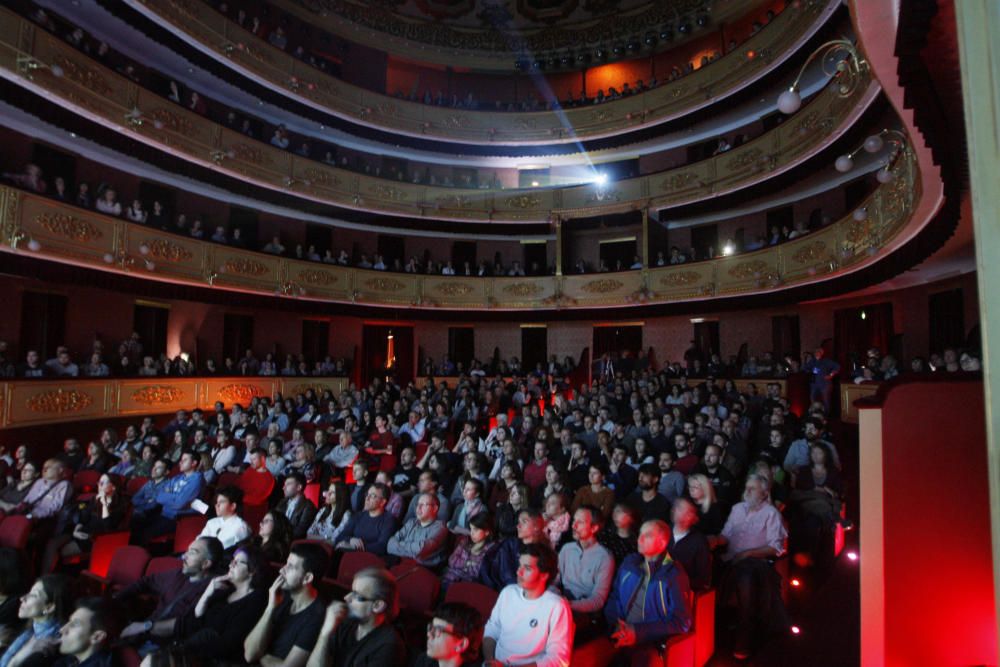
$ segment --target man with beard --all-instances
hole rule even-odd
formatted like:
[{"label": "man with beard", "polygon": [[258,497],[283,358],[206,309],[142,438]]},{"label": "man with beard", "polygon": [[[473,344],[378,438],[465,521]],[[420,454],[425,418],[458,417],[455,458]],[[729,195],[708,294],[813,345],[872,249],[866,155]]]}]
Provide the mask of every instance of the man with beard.
[{"label": "man with beard", "polygon": [[694,469],[694,474],[703,474],[710,480],[715,491],[717,499],[728,507],[732,505],[736,498],[737,488],[737,481],[730,471],[721,464],[725,449],[714,443],[707,446],[702,461]]},{"label": "man with beard", "polygon": [[788,619],[780,594],[780,577],[773,568],[769,559],[775,559],[785,552],[787,537],[780,512],[771,504],[769,497],[769,481],[760,475],[749,474],[746,481],[743,501],[734,505],[720,536],[720,545],[728,547],[722,559],[728,566],[724,574],[721,599],[736,596],[738,615],[738,626],[733,655],[740,660],[748,658],[751,650],[750,641],[752,637],[766,636],[768,632],[783,632],[788,626]]},{"label": "man with beard", "polygon": [[573,516],[572,527],[573,541],[564,545],[558,554],[559,583],[570,604],[577,630],[575,643],[579,644],[582,640],[592,636],[604,626],[601,613],[610,591],[614,576],[615,562],[607,549],[598,543],[597,536],[602,527],[603,517],[598,509],[588,504],[577,509]]},{"label": "man with beard", "polygon": [[840,471],[841,466],[838,454],[833,444],[821,439],[822,425],[820,421],[814,418],[810,418],[806,421],[804,429],[804,437],[793,441],[788,450],[783,463],[783,468],[790,474],[796,472],[800,467],[810,466],[810,449],[815,443],[823,446],[827,451],[831,463]]},{"label": "man with beard", "polygon": [[629,496],[627,502],[639,512],[641,524],[652,520],[666,520],[670,513],[670,502],[658,491],[661,474],[660,469],[656,464],[647,463],[640,466],[638,473],[638,489]]},{"label": "man with beard", "polygon": [[351,588],[342,602],[335,601],[329,605],[317,642],[309,658],[308,667],[338,667],[352,665],[401,665],[406,658],[406,648],[402,638],[392,624],[399,612],[399,597],[397,580],[389,571],[371,566],[355,574]]}]

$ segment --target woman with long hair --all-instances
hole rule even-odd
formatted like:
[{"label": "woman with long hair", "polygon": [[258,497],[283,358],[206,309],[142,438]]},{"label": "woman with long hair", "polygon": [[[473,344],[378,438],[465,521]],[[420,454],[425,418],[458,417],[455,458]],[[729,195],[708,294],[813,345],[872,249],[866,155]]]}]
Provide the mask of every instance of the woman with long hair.
[{"label": "woman with long hair", "polygon": [[59,630],[66,621],[72,609],[72,601],[69,578],[62,574],[45,574],[36,581],[27,594],[22,595],[17,617],[29,624],[0,657],[0,667],[19,667],[23,665],[41,664],[45,665],[50,664],[59,655]]},{"label": "woman with long hair", "polygon": [[331,480],[324,495],[325,504],[319,511],[307,533],[307,538],[322,540],[335,545],[351,517],[350,504],[350,495],[345,484],[339,480]]},{"label": "woman with long hair", "polygon": [[63,534],[52,537],[46,545],[41,571],[50,572],[54,570],[60,558],[91,552],[94,536],[113,531],[119,527],[124,517],[126,504],[109,476],[106,472],[98,480],[96,493],[91,500],[66,509],[68,513]]},{"label": "woman with long hair", "polygon": [[293,536],[293,529],[291,524],[284,514],[271,510],[265,514],[260,523],[257,536],[254,540],[256,546],[260,549],[266,559],[272,563],[284,563],[288,556]]},{"label": "woman with long hair", "polygon": [[500,540],[517,535],[517,516],[520,511],[529,507],[530,503],[530,490],[526,484],[519,482],[510,489],[507,502],[499,506],[496,511],[496,532]]}]

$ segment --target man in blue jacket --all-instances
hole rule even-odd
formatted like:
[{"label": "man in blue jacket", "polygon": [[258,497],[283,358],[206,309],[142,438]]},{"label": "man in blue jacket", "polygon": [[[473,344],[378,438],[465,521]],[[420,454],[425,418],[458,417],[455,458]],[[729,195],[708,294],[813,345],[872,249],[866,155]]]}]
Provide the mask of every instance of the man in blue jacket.
[{"label": "man in blue jacket", "polygon": [[145,544],[153,538],[173,532],[176,527],[177,517],[195,512],[189,507],[193,501],[199,497],[205,480],[199,470],[200,458],[192,452],[184,451],[178,464],[179,474],[171,478],[157,491],[152,511],[134,515],[131,523],[133,543]]},{"label": "man in blue jacket", "polygon": [[671,530],[665,522],[651,519],[642,525],[638,539],[638,553],[627,556],[617,572],[611,595],[604,610],[617,655],[634,667],[661,664],[660,647],[670,635],[686,632],[692,627],[688,602],[690,591],[688,579],[682,568],[673,561],[668,552]]}]

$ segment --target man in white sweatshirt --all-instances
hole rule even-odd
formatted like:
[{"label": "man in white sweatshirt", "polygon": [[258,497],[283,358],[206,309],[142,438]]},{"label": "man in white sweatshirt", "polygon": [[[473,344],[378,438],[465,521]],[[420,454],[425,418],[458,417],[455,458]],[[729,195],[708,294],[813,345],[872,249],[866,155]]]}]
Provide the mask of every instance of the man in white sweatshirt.
[{"label": "man in white sweatshirt", "polygon": [[485,627],[483,645],[484,667],[501,667],[507,665],[533,665],[537,667],[569,667],[575,627],[569,601],[547,588],[558,575],[557,556],[547,545],[539,543],[523,545],[520,553],[516,584],[507,585],[501,592]]}]

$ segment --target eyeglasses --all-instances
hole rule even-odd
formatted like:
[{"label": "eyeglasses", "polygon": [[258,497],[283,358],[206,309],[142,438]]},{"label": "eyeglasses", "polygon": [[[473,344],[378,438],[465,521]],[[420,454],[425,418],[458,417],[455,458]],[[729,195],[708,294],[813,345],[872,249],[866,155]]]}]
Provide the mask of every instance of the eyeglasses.
[{"label": "eyeglasses", "polygon": [[447,634],[455,637],[459,636],[457,633],[446,628],[429,622],[426,629],[428,637],[437,638],[443,634]]},{"label": "eyeglasses", "polygon": [[373,597],[369,598],[356,592],[352,590],[347,593],[347,594],[356,601],[364,603],[369,602],[373,602],[378,600],[381,598]]}]

